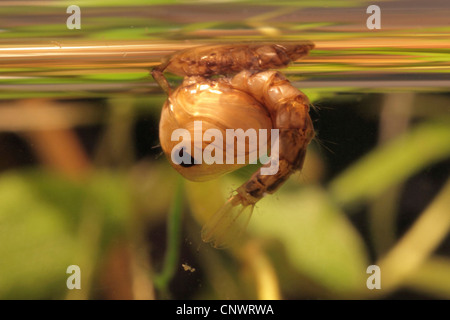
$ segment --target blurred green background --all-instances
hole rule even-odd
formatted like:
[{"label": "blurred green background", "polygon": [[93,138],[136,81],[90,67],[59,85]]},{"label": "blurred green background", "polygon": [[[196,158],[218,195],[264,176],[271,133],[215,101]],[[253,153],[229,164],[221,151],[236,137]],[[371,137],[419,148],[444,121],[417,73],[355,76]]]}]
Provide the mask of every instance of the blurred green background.
[{"label": "blurred green background", "polygon": [[[372,3],[365,1],[126,1],[54,1],[32,6],[29,1],[1,1],[0,9],[0,299],[428,299],[450,299],[450,105],[449,4],[444,1],[381,1],[381,30],[368,30],[366,8]],[[299,41],[307,39],[317,44],[308,57],[283,70],[290,81],[308,95],[315,108],[311,111],[317,137],[310,145],[303,171],[291,177],[279,191],[258,202],[245,236],[238,246],[221,251],[201,242],[200,231],[205,221],[228,196],[256,170],[252,165],[213,181],[198,183],[186,181],[173,170],[159,147],[158,132],[159,115],[166,97],[148,73],[166,55],[180,49],[204,43],[244,41]],[[68,265],[79,265],[81,272],[81,290],[69,290],[66,285]],[[81,7],[81,30],[69,30],[66,25],[68,5]],[[381,290],[367,289],[367,266],[377,264],[381,271]],[[174,86],[182,82],[179,77],[167,75]]]}]

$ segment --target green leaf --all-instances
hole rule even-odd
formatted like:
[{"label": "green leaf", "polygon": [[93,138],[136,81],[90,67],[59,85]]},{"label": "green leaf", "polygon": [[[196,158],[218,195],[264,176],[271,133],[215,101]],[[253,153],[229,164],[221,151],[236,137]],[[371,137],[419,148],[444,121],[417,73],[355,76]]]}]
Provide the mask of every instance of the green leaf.
[{"label": "green leaf", "polygon": [[71,230],[69,221],[62,211],[60,207],[43,199],[28,179],[18,175],[11,174],[2,176],[0,182],[0,299],[38,299],[52,298],[66,290],[67,267],[72,264],[72,253],[76,246],[75,238]]},{"label": "green leaf", "polygon": [[343,206],[351,207],[361,202],[375,197],[388,187],[397,184],[425,167],[450,156],[450,123],[446,121],[437,122],[422,124],[411,130],[399,138],[387,144],[376,149],[367,155],[336,178],[329,185],[329,189],[334,199]]},{"label": "green leaf", "polygon": [[259,237],[275,239],[281,242],[286,251],[286,255],[291,263],[298,271],[326,287],[331,291],[340,292],[350,291],[365,285],[365,273],[368,263],[366,251],[361,238],[344,213],[339,210],[330,200],[324,190],[316,187],[311,187],[294,192],[281,192],[263,199],[258,204],[249,226],[249,230]]},{"label": "green leaf", "polygon": [[[82,183],[74,182],[52,173],[41,171],[23,171],[0,175],[0,299],[60,299],[65,297],[68,291],[66,284],[67,277],[66,270],[69,265],[79,265],[83,274],[87,274],[95,268],[101,253],[102,244],[107,244],[112,238],[125,230],[126,218],[130,216],[130,202],[123,176],[106,172],[98,172]],[[86,276],[82,282],[85,297],[89,296],[89,282]],[[97,232],[99,237],[91,235]]]}]

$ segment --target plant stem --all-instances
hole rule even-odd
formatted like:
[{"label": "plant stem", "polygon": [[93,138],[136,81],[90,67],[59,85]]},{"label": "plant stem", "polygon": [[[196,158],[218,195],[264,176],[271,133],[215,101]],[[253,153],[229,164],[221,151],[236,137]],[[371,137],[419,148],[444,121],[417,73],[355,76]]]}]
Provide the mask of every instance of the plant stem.
[{"label": "plant stem", "polygon": [[176,188],[173,202],[169,212],[167,226],[167,248],[162,271],[158,274],[155,275],[154,280],[155,287],[160,290],[163,294],[167,294],[169,284],[175,273],[180,250],[181,227],[183,196],[183,179],[179,178]]}]

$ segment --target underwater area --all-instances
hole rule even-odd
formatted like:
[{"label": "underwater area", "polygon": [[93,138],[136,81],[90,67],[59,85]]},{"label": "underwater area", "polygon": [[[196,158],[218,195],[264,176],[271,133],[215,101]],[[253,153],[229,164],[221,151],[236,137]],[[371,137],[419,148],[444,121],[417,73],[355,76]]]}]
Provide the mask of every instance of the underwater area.
[{"label": "underwater area", "polygon": [[[424,1],[378,0],[379,15],[368,9],[374,2],[350,0],[287,1],[180,0],[78,1],[79,15],[67,8],[76,3],[63,0],[41,1],[0,1],[0,299],[259,299],[450,299],[450,2],[442,0]],[[280,72],[310,99],[315,138],[309,144],[303,169],[290,177],[275,194],[265,196],[256,205],[242,239],[233,247],[220,250],[201,240],[201,229],[214,212],[257,170],[257,165],[250,165],[210,181],[198,182],[188,181],[172,168],[159,143],[159,119],[167,96],[149,73],[163,58],[179,50],[206,44],[304,42],[313,41],[315,48]],[[70,288],[73,264],[81,271],[81,289]],[[182,77],[166,72],[167,79],[174,88],[182,84]],[[69,28],[78,21],[80,28]]]}]

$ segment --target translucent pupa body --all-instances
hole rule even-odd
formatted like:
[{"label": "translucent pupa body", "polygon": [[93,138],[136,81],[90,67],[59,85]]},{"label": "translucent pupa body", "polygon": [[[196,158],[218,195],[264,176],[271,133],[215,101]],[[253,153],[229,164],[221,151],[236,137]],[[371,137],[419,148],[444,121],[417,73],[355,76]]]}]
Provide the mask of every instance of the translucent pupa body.
[{"label": "translucent pupa body", "polygon": [[[255,204],[265,195],[273,193],[294,173],[302,169],[307,147],[314,136],[314,129],[309,113],[309,99],[290,83],[281,72],[269,69],[287,66],[289,62],[306,54],[314,46],[310,43],[296,45],[268,45],[208,46],[185,50],[173,55],[153,70],[152,74],[169,96],[163,107],[160,123],[160,139],[162,148],[169,160],[176,144],[170,137],[172,132],[179,128],[184,128],[194,134],[193,122],[197,120],[202,120],[202,133],[211,128],[221,131],[231,128],[279,129],[277,153],[278,171],[271,175],[262,174],[262,170],[267,164],[258,169],[246,182],[242,184],[202,228],[202,239],[216,247],[226,247],[235,241],[248,223]],[[236,169],[239,165],[216,164],[210,165],[203,163],[192,165],[182,165],[171,162],[173,167],[188,179],[196,181],[207,180]],[[164,69],[185,77],[183,84],[173,91],[163,75]],[[225,75],[217,78],[212,78],[213,75]],[[199,147],[205,149],[206,144]],[[191,151],[196,147],[192,145]]]}]

